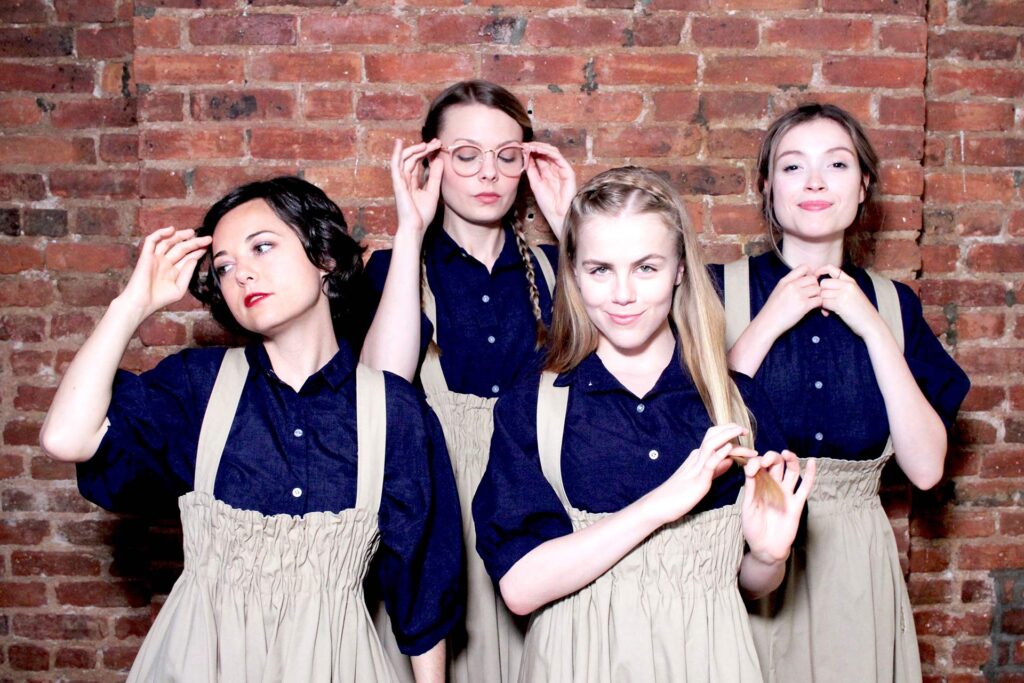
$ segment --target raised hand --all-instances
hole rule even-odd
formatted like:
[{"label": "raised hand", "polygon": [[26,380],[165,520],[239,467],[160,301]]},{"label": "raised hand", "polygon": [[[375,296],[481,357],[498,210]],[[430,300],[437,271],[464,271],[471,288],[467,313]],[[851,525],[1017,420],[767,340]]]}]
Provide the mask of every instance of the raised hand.
[{"label": "raised hand", "polygon": [[[814,482],[816,464],[813,459],[807,463],[800,486],[796,485],[800,475],[799,461],[796,455],[787,450],[781,454],[771,451],[759,458],[749,460],[744,467],[746,478],[745,493],[741,511],[743,534],[754,558],[766,566],[784,561],[788,556],[799,525],[802,512]],[[780,505],[767,504],[758,493],[758,487],[762,485],[758,474],[766,471],[781,488],[783,501]]]},{"label": "raised hand", "polygon": [[[401,140],[396,139],[390,165],[392,181],[398,216],[398,227],[400,231],[411,230],[421,236],[435,216],[439,200],[440,184],[444,169],[443,162],[436,153],[441,147],[441,142],[437,139],[404,147]],[[428,175],[424,181],[422,161],[429,157]]]},{"label": "raised hand", "polygon": [[855,280],[836,266],[827,265],[818,269],[815,275],[819,277],[827,275],[821,282],[822,310],[835,312],[858,336],[865,338],[869,332],[885,327],[880,315],[868,299]]},{"label": "raised hand", "polygon": [[758,316],[764,316],[764,321],[771,321],[772,331],[776,338],[794,326],[809,312],[822,306],[821,290],[815,273],[806,264],[795,268],[778,282]]},{"label": "raised hand", "polygon": [[577,189],[575,172],[556,146],[546,143],[534,141],[523,144],[527,157],[526,173],[538,207],[557,238],[561,239],[565,218]]},{"label": "raised hand", "polygon": [[187,290],[188,284],[196,265],[206,252],[212,241],[212,236],[197,237],[192,229],[177,230],[169,227],[157,230],[146,237],[142,243],[137,263],[120,298],[134,307],[144,318],[181,299]]}]

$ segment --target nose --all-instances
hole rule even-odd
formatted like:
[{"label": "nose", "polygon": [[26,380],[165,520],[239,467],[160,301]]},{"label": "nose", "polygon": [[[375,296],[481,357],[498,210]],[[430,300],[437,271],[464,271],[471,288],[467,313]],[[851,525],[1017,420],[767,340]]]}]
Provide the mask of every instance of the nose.
[{"label": "nose", "polygon": [[244,286],[249,282],[256,280],[256,274],[253,269],[246,265],[241,264],[237,264],[233,272],[236,282],[239,286]]},{"label": "nose", "polygon": [[496,152],[492,151],[487,151],[482,153],[481,164],[479,175],[482,180],[493,180],[497,177]]},{"label": "nose", "polygon": [[612,299],[613,303],[621,305],[626,305],[632,303],[635,299],[635,290],[632,279],[629,274],[616,275]]},{"label": "nose", "polygon": [[812,191],[824,190],[826,187],[823,174],[816,168],[809,168],[806,184],[806,189]]}]

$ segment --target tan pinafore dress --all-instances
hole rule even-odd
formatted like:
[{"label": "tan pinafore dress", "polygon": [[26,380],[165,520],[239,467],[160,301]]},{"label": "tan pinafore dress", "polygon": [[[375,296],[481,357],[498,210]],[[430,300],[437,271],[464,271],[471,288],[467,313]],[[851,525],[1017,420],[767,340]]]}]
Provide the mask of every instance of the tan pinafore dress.
[{"label": "tan pinafore dress", "polygon": [[198,447],[194,490],[179,499],[184,539],[184,571],[173,588],[145,640],[129,675],[129,681],[182,681],[188,683],[328,682],[360,683],[395,680],[365,606],[362,581],[379,542],[377,517],[383,484],[386,414],[383,374],[357,366],[357,413],[358,459],[356,507],[336,513],[316,512],[299,517],[281,514],[271,516],[234,508],[212,497],[216,473],[249,369],[243,349],[231,349],[225,355],[203,420]]},{"label": "tan pinafore dress", "polygon": [[[796,538],[783,583],[773,595],[758,602],[751,616],[752,628],[766,682],[773,683],[829,683],[833,682],[882,683],[920,683],[922,674],[912,610],[899,559],[893,531],[878,494],[882,469],[893,454],[891,436],[879,458],[866,461],[818,458],[816,479],[807,504],[806,526]],[[727,322],[727,343],[730,347],[750,322],[749,261],[742,259],[725,266],[725,302]],[[892,281],[870,271],[880,314],[902,350],[904,338],[898,294]]]},{"label": "tan pinafore dress", "polygon": [[[528,683],[758,683],[762,682],[746,612],[738,587],[738,573],[744,549],[738,503],[683,518],[656,531],[592,584],[535,612],[527,634],[520,681]],[[539,459],[545,476],[569,513],[575,532],[606,516],[576,509],[567,500],[561,473],[561,454],[569,388],[554,386],[555,375],[546,371],[541,380],[537,407]]]},{"label": "tan pinafore dress", "polygon": [[[472,500],[487,465],[493,428],[493,409],[496,399],[450,391],[443,373],[438,351],[436,301],[424,271],[423,311],[433,328],[433,343],[429,345],[420,372],[420,379],[428,403],[439,419],[453,467],[461,508],[467,568],[466,642],[451,637],[447,643],[448,679],[451,683],[507,683],[518,679],[526,620],[512,614],[495,591],[493,583],[476,551],[476,535],[472,517]],[[379,607],[374,617],[389,655],[403,683],[411,683],[413,679],[408,659],[399,652],[390,631],[389,619]],[[553,294],[555,275],[549,260],[539,247],[529,247],[541,269],[549,294]]]}]

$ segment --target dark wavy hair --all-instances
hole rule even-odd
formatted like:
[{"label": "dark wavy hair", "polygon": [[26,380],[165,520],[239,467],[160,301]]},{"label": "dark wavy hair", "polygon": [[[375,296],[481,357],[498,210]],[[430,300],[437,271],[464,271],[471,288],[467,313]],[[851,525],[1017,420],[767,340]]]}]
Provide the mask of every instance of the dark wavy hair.
[{"label": "dark wavy hair", "polygon": [[[201,236],[212,235],[221,219],[233,209],[253,200],[263,200],[282,221],[295,231],[311,264],[326,272],[321,287],[328,298],[336,334],[355,343],[358,348],[368,327],[367,286],[363,272],[362,256],[365,249],[348,234],[348,226],[340,208],[318,187],[299,177],[281,176],[272,179],[252,182],[232,190],[209,209],[196,233]],[[251,336],[251,332],[242,327],[231,313],[224,299],[213,263],[211,247],[196,268],[189,285],[192,294],[209,308],[214,319],[232,333]]]}]

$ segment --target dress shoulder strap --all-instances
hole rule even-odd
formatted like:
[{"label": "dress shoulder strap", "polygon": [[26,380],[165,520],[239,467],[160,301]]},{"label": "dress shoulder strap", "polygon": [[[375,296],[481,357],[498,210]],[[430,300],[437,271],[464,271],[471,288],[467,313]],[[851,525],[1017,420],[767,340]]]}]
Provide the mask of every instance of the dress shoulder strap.
[{"label": "dress shoulder strap", "polygon": [[221,364],[209,400],[202,424],[198,442],[195,474],[193,489],[197,491],[213,495],[214,485],[221,458],[247,377],[249,368],[243,347],[227,349]]},{"label": "dress shoulder strap", "polygon": [[895,339],[901,352],[903,352],[905,347],[904,333],[899,298],[895,285],[892,280],[878,274],[868,268],[867,272],[874,286],[879,313]]},{"label": "dress shoulder strap", "polygon": [[432,342],[428,345],[425,357],[420,369],[420,382],[428,395],[435,395],[448,392],[448,388],[439,357],[437,311],[436,301],[427,276],[425,263],[421,268],[422,303],[424,314],[430,322],[432,327]]},{"label": "dress shoulder strap", "polygon": [[356,369],[357,466],[357,483],[356,508],[365,509],[374,514],[378,513],[382,496],[387,432],[387,412],[384,374],[359,362]]},{"label": "dress shoulder strap", "polygon": [[724,304],[726,320],[726,350],[730,349],[751,321],[750,308],[749,267],[749,257],[744,257],[724,265]]},{"label": "dress shoulder strap", "polygon": [[567,509],[571,507],[566,494],[562,478],[561,465],[562,446],[569,394],[569,388],[555,386],[554,382],[557,376],[554,372],[544,371],[541,376],[537,404],[537,431],[539,458],[544,476],[555,491],[562,503]]},{"label": "dress shoulder strap", "polygon": [[555,274],[552,265],[543,250],[538,245],[533,245],[529,247],[538,262],[550,296],[553,297],[555,282]]}]

